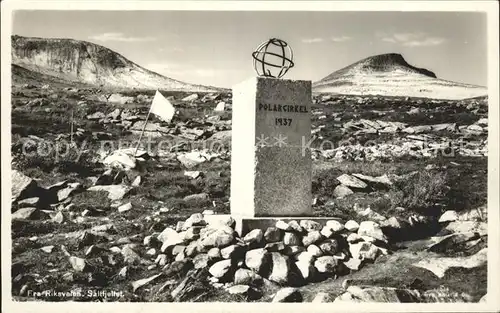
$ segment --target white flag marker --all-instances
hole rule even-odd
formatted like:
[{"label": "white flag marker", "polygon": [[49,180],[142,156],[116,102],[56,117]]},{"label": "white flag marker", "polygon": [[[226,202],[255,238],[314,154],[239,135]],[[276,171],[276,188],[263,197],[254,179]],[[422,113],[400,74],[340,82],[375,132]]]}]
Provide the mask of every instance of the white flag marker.
[{"label": "white flag marker", "polygon": [[137,152],[141,140],[151,113],[155,114],[157,116],[164,121],[169,122],[171,121],[175,113],[175,109],[173,105],[157,90],[154,97],[149,111],[148,112],[144,125],[137,143],[134,155],[135,156]]}]

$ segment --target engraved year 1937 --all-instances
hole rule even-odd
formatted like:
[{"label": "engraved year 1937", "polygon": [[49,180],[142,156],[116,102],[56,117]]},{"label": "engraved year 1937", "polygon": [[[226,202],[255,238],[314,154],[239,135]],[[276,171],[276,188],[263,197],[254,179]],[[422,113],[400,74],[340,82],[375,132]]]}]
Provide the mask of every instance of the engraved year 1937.
[{"label": "engraved year 1937", "polygon": [[275,125],[282,126],[291,126],[292,120],[291,118],[275,118]]}]

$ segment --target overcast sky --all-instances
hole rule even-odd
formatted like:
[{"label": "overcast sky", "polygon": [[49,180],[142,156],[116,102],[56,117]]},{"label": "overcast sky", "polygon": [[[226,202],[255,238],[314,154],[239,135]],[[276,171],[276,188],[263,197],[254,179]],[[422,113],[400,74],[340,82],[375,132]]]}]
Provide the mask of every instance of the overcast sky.
[{"label": "overcast sky", "polygon": [[189,82],[224,87],[229,87],[254,75],[251,53],[262,41],[275,37],[287,41],[293,49],[296,66],[287,73],[286,78],[316,81],[336,70],[369,56],[385,53],[401,53],[409,64],[431,70],[440,78],[461,82],[487,86],[487,52],[486,15],[481,13],[425,12],[319,12],[185,11],[18,11],[14,14],[13,35],[85,40],[108,47],[140,65],[169,77]]}]

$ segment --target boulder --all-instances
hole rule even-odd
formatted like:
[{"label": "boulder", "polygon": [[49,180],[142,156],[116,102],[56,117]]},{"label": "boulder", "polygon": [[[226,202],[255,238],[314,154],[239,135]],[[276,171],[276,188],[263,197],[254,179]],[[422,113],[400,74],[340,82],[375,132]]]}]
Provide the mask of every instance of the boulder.
[{"label": "boulder", "polygon": [[301,277],[304,281],[309,281],[314,275],[316,271],[316,269],[312,263],[307,261],[301,260],[302,261],[297,261],[296,260],[295,265]]},{"label": "boulder", "polygon": [[301,240],[300,240],[299,236],[294,233],[289,232],[285,232],[283,237],[283,241],[284,245],[289,246],[296,246],[301,244]]},{"label": "boulder", "polygon": [[413,264],[413,266],[423,268],[428,270],[435,274],[437,277],[442,278],[444,277],[445,273],[448,269],[453,267],[468,268],[476,268],[485,265],[487,261],[487,248],[484,248],[475,254],[471,256],[463,257],[446,257],[425,259]]},{"label": "boulder", "polygon": [[340,175],[342,176],[337,177],[337,180],[343,185],[350,188],[359,189],[364,189],[368,187],[366,183],[359,179],[351,175],[347,174]]},{"label": "boulder", "polygon": [[359,224],[355,221],[353,220],[349,220],[344,226],[347,230],[353,232],[357,232],[359,228]]},{"label": "boulder", "polygon": [[444,212],[439,219],[439,223],[450,222],[451,222],[455,221],[459,219],[459,217],[456,211],[452,210],[447,210],[449,211]]},{"label": "boulder", "polygon": [[339,252],[339,245],[336,239],[328,239],[320,244],[319,247],[324,254],[327,255],[334,255]]},{"label": "boulder", "polygon": [[268,227],[265,232],[264,234],[264,238],[266,242],[270,243],[271,242],[277,242],[281,240],[282,232],[281,230],[275,227]]},{"label": "boulder", "polygon": [[295,288],[287,287],[279,290],[273,298],[272,302],[302,302],[303,300],[302,296],[299,290]]},{"label": "boulder", "polygon": [[181,101],[188,102],[194,101],[198,99],[199,95],[195,93],[193,94],[192,94],[183,98]]},{"label": "boulder", "polygon": [[209,272],[211,275],[217,278],[221,278],[225,276],[229,273],[230,270],[232,265],[231,260],[224,260],[217,262],[210,267]]},{"label": "boulder", "polygon": [[223,112],[225,110],[225,106],[226,106],[225,102],[221,101],[222,102],[219,102],[214,110],[214,111],[219,112]]},{"label": "boulder", "polygon": [[338,260],[332,256],[320,256],[322,257],[318,257],[314,263],[314,267],[316,268],[319,273],[336,273],[337,271],[338,264]]},{"label": "boulder", "polygon": [[12,212],[11,219],[14,220],[32,220],[41,218],[44,214],[39,210],[37,208],[31,207],[26,207],[28,208],[23,208],[19,209],[13,213]]},{"label": "boulder", "polygon": [[35,192],[38,188],[36,181],[25,175],[19,171],[15,170],[12,170],[11,183],[12,201],[29,198],[35,196]]},{"label": "boulder", "polygon": [[361,236],[368,236],[373,238],[384,242],[387,243],[387,239],[378,223],[371,221],[363,221],[360,225],[357,233]]},{"label": "boulder", "polygon": [[245,265],[250,269],[257,273],[261,274],[267,270],[269,266],[269,262],[270,256],[268,252],[264,249],[262,248],[258,248],[260,249],[255,249],[247,251],[245,255]]},{"label": "boulder", "polygon": [[312,231],[308,233],[302,238],[302,242],[305,247],[306,247],[319,241],[323,239],[323,237],[320,232],[321,231]]},{"label": "boulder", "polygon": [[123,185],[109,185],[103,186],[99,185],[97,186],[93,186],[87,189],[87,191],[103,191],[108,192],[108,199],[109,199],[113,201],[124,199],[122,198],[133,188]]},{"label": "boulder", "polygon": [[121,150],[116,150],[102,161],[103,164],[108,166],[127,170],[132,169],[136,167],[136,158],[133,156],[128,154]]},{"label": "boulder", "polygon": [[353,191],[346,186],[342,185],[338,185],[334,190],[333,192],[333,196],[338,199],[343,198],[354,193]]},{"label": "boulder", "polygon": [[277,283],[284,285],[289,283],[290,273],[291,269],[290,268],[289,258],[277,252],[271,252],[271,271],[268,279]]},{"label": "boulder", "polygon": [[249,245],[256,244],[260,243],[264,237],[264,234],[262,230],[260,229],[253,229],[253,230],[249,232],[244,236],[243,241]]},{"label": "boulder", "polygon": [[315,221],[309,220],[301,220],[300,222],[300,226],[308,232],[316,231],[320,231],[322,228],[321,224]]},{"label": "boulder", "polygon": [[250,270],[243,268],[239,268],[235,273],[234,279],[234,283],[237,284],[254,285],[258,284],[262,282],[262,277],[254,272]]},{"label": "boulder", "polygon": [[334,301],[334,297],[330,294],[325,292],[318,292],[312,301],[312,303],[329,303]]},{"label": "boulder", "polygon": [[378,256],[380,252],[380,249],[376,246],[368,242],[361,242],[354,244],[350,244],[349,247],[350,252],[353,258],[362,260],[375,261],[375,260]]}]

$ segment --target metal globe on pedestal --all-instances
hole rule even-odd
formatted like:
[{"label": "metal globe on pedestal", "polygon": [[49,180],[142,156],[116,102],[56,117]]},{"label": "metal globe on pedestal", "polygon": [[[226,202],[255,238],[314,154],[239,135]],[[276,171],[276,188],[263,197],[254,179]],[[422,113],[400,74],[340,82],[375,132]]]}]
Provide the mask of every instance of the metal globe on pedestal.
[{"label": "metal globe on pedestal", "polygon": [[259,45],[252,54],[254,67],[255,70],[259,76],[278,78],[283,77],[288,71],[288,70],[294,66],[293,57],[293,52],[290,46],[285,41],[276,38],[272,38]]}]

